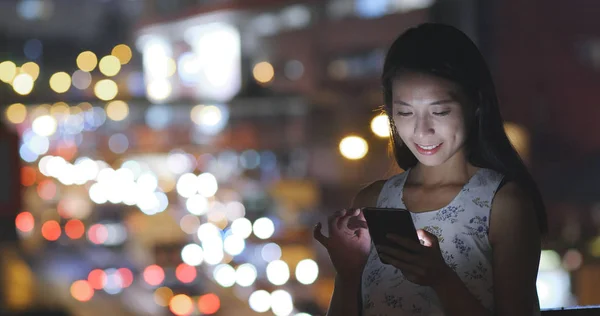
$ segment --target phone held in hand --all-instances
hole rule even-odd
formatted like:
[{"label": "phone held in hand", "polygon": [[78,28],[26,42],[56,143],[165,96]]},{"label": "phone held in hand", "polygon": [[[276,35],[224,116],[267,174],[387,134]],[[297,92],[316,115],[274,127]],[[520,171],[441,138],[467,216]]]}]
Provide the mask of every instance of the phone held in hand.
[{"label": "phone held in hand", "polygon": [[[400,247],[385,236],[388,234],[392,234],[396,235],[419,242],[419,239],[412,218],[411,214],[407,209],[391,208],[383,208],[367,207],[362,209],[368,228],[372,240],[375,245],[383,245],[397,248]],[[383,263],[387,263],[382,260]]]}]

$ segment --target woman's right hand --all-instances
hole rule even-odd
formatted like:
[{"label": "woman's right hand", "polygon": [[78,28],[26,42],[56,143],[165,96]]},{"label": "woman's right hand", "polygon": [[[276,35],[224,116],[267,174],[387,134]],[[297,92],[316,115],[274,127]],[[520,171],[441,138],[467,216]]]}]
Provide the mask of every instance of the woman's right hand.
[{"label": "woman's right hand", "polygon": [[322,244],[327,250],[331,260],[339,276],[344,280],[358,279],[361,275],[370,251],[371,241],[362,210],[356,209],[339,211],[328,217],[328,223],[329,237],[324,236],[321,231],[321,223],[317,224],[314,230],[314,238]]}]

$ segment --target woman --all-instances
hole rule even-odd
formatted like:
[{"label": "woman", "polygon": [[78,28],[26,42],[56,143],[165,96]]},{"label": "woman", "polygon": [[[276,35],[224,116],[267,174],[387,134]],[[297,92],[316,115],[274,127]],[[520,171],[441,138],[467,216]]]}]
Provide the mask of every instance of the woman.
[{"label": "woman", "polygon": [[[320,224],[315,227],[315,238],[326,247],[337,273],[334,291],[328,315],[352,316],[357,315],[511,315],[540,315],[536,283],[541,235],[546,229],[546,217],[543,202],[535,183],[505,134],[492,78],[484,59],[474,44],[465,34],[450,26],[429,23],[407,30],[391,46],[385,60],[382,78],[385,101],[384,109],[390,120],[392,133],[391,142],[397,164],[406,171],[383,181],[377,181],[360,191],[353,203],[353,209],[338,212],[328,218],[329,237],[322,236]],[[373,247],[359,207],[367,206],[410,209],[421,244],[395,236],[387,236],[399,247]],[[388,264],[381,262],[378,251]]]}]

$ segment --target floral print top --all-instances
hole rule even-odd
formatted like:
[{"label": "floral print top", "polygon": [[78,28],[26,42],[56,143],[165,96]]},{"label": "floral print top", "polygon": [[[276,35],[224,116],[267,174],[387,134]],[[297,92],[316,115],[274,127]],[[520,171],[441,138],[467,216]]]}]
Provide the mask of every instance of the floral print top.
[{"label": "floral print top", "polygon": [[[411,214],[416,228],[425,230],[437,236],[443,256],[448,266],[452,268],[483,306],[492,311],[494,306],[493,297],[492,253],[488,239],[489,221],[492,200],[503,178],[501,174],[489,169],[480,168],[448,205],[438,210]],[[444,315],[441,304],[432,288],[415,284],[407,280],[398,269],[381,262],[374,247],[371,247],[371,252],[362,276],[362,304],[364,316],[439,315]],[[410,170],[388,179],[378,198],[378,207],[391,208],[406,208],[403,202],[403,187]]]}]

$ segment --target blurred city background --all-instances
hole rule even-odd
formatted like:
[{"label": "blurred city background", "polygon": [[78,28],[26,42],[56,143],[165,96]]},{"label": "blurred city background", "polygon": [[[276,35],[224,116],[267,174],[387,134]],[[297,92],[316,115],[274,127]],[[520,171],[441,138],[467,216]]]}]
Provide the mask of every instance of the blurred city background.
[{"label": "blurred city background", "polygon": [[537,285],[542,308],[600,304],[600,133],[595,131],[600,113],[600,2],[592,0],[505,0],[489,1],[463,0],[1,0],[0,5],[0,285],[0,314],[40,313],[62,315],[324,315],[333,289],[334,272],[325,250],[312,239],[312,227],[333,211],[349,206],[353,195],[364,185],[399,171],[387,151],[388,124],[377,108],[383,104],[379,77],[386,48],[404,29],[430,20],[456,25],[472,37],[487,58],[495,78],[509,137],[537,179],[548,207],[550,231],[544,242]]}]

